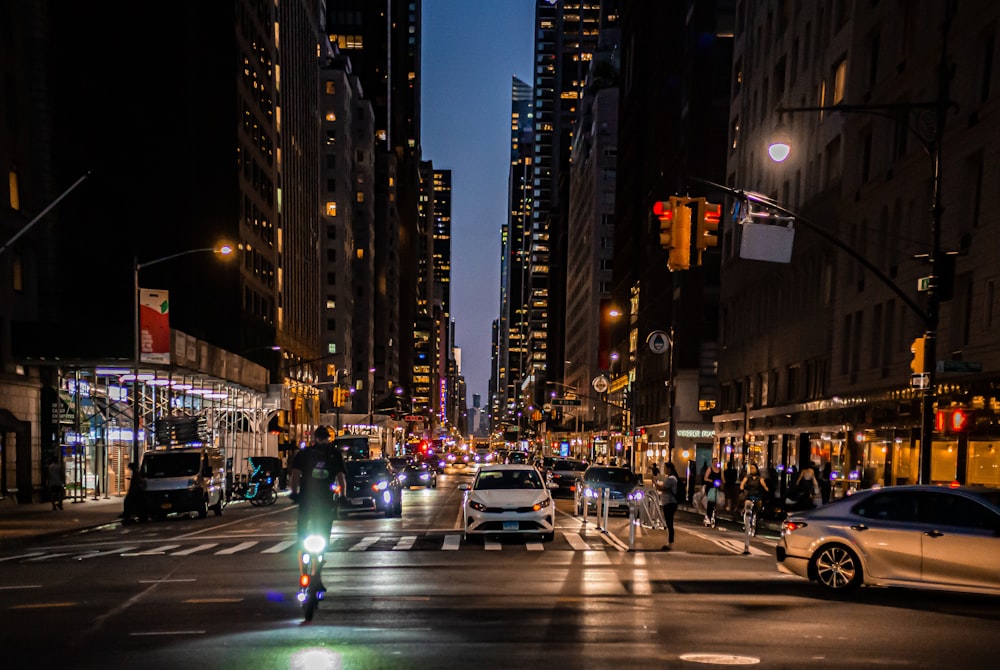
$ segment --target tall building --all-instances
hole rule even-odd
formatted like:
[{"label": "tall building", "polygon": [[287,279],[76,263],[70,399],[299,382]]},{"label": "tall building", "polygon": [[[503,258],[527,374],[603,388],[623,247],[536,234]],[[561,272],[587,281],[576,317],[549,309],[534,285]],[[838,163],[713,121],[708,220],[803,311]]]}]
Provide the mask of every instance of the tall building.
[{"label": "tall building", "polygon": [[372,342],[372,372],[354,379],[375,392],[363,394],[382,406],[395,398],[397,388],[408,398],[413,391],[412,374],[419,299],[417,294],[420,245],[419,197],[420,193],[420,66],[421,4],[419,0],[389,0],[383,4],[362,0],[327,0],[327,29],[331,42],[350,58],[372,105],[375,120],[376,148],[375,286],[374,338]]},{"label": "tall building", "polygon": [[508,215],[501,229],[500,290],[500,309],[494,370],[495,396],[491,400],[491,414],[495,423],[502,421],[512,421],[519,407],[526,407],[521,392],[528,360],[526,348],[528,321],[528,307],[527,285],[533,204],[532,169],[534,154],[533,87],[513,76],[511,88],[511,149],[508,182]]},{"label": "tall building", "polygon": [[[997,392],[1000,345],[997,338],[998,228],[997,175],[998,135],[997,5],[989,1],[932,4],[844,3],[774,7],[775,11],[753,12],[749,2],[737,5],[726,183],[770,196],[796,214],[790,262],[765,262],[750,250],[761,218],[728,227],[723,234],[719,377],[722,391],[716,424],[718,449],[741,464],[750,460],[784,469],[829,465],[836,496],[858,487],[916,482],[925,466],[931,481],[1000,485],[1000,463],[995,448],[1000,402]],[[976,417],[961,431],[938,425],[926,445],[920,445],[921,388],[912,384],[913,342],[929,330],[931,305],[920,289],[932,272],[925,258],[939,250],[937,286],[941,300],[936,329],[936,381],[929,394],[939,411],[968,410]],[[766,149],[779,133],[791,149],[782,163],[770,162]],[[780,111],[834,105],[852,106],[846,113]],[[939,175],[940,219],[934,217],[935,174]],[[948,107],[938,126],[933,109]]]}]

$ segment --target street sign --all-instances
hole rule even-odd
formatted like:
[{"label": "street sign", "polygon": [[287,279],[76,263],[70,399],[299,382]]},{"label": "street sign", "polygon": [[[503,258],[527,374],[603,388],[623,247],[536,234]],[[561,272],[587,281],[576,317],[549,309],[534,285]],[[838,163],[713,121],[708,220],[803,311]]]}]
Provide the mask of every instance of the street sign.
[{"label": "street sign", "polygon": [[576,398],[551,398],[551,405],[556,406],[579,406],[582,404],[580,399]]},{"label": "street sign", "polygon": [[916,374],[911,374],[911,386],[917,388],[924,389],[929,387],[929,374],[925,373],[920,373]]},{"label": "street sign", "polygon": [[966,361],[960,361],[944,360],[936,362],[936,368],[937,372],[977,373],[982,371],[983,367],[982,362]]},{"label": "street sign", "polygon": [[404,421],[411,422],[423,422],[425,417],[418,415],[408,415],[404,417]]},{"label": "street sign", "polygon": [[596,392],[600,393],[604,393],[608,391],[609,385],[608,379],[603,375],[599,375],[592,380],[592,386]]},{"label": "street sign", "polygon": [[933,284],[934,276],[926,276],[918,279],[918,291],[927,291],[931,288]]},{"label": "street sign", "polygon": [[662,354],[667,351],[670,343],[670,339],[666,332],[657,330],[651,332],[647,338],[647,343],[653,354]]}]

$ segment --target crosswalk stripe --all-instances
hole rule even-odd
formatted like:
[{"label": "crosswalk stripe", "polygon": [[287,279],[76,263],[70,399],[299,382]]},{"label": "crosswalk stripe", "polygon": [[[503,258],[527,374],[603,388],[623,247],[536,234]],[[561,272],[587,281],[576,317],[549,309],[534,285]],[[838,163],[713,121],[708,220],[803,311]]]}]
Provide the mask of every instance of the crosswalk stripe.
[{"label": "crosswalk stripe", "polygon": [[146,551],[122,554],[125,556],[133,557],[138,556],[142,556],[164,554],[168,551],[182,546],[178,544],[171,544],[167,545],[163,545]]},{"label": "crosswalk stripe", "polygon": [[349,551],[365,551],[372,545],[379,541],[380,536],[369,536],[364,538],[359,542],[350,548]]},{"label": "crosswalk stripe", "polygon": [[187,549],[181,551],[175,552],[171,555],[178,556],[191,555],[191,554],[214,547],[218,545],[218,543],[206,543]]},{"label": "crosswalk stripe", "polygon": [[565,536],[568,542],[574,550],[581,551],[589,550],[590,548],[589,544],[577,533],[566,533]]},{"label": "crosswalk stripe", "polygon": [[266,554],[274,554],[279,553],[283,551],[292,545],[295,544],[295,540],[287,540],[278,543],[271,547],[262,551],[261,553]]},{"label": "crosswalk stripe", "polygon": [[442,550],[458,550],[460,547],[461,537],[458,535],[446,535],[442,546]]},{"label": "crosswalk stripe", "polygon": [[498,540],[488,539],[484,539],[484,549],[486,550],[497,551],[501,550],[502,546]]},{"label": "crosswalk stripe", "polygon": [[79,555],[74,558],[77,560],[81,560],[116,554],[123,554],[138,548],[134,546],[126,546],[110,550],[102,551]]},{"label": "crosswalk stripe", "polygon": [[542,543],[538,542],[525,542],[525,548],[530,551],[543,551],[544,547]]},{"label": "crosswalk stripe", "polygon": [[234,554],[254,546],[259,543],[256,541],[250,541],[241,543],[233,547],[215,552],[215,555],[229,555]]},{"label": "crosswalk stripe", "polygon": [[32,552],[30,553],[17,555],[8,557],[0,558],[0,562],[11,561],[13,560],[29,558],[39,556],[43,554],[43,552]]},{"label": "crosswalk stripe", "polygon": [[405,536],[401,538],[393,548],[393,550],[407,550],[411,549],[417,538],[416,536]]}]

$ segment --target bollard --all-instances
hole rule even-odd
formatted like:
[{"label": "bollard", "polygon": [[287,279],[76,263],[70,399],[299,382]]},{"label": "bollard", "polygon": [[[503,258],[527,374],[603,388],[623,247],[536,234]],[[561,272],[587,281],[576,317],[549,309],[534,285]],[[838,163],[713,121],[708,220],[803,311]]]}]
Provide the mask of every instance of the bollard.
[{"label": "bollard", "polygon": [[636,498],[630,493],[628,505],[629,513],[629,541],[628,545],[629,551],[634,550],[635,536],[636,511],[637,503]]},{"label": "bollard", "polygon": [[602,520],[603,522],[603,529],[608,530],[609,512],[610,488],[602,488],[603,512]]}]

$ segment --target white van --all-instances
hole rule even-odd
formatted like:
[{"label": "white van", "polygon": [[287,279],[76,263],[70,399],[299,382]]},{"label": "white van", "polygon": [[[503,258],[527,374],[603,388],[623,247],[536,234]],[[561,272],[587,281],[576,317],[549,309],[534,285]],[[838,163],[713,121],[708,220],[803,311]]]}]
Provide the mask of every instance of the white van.
[{"label": "white van", "polygon": [[161,518],[171,513],[197,512],[200,518],[206,517],[209,509],[221,517],[224,498],[225,469],[221,451],[213,447],[182,447],[147,451],[143,456],[140,468],[140,475],[143,488],[141,519],[151,516]]}]

